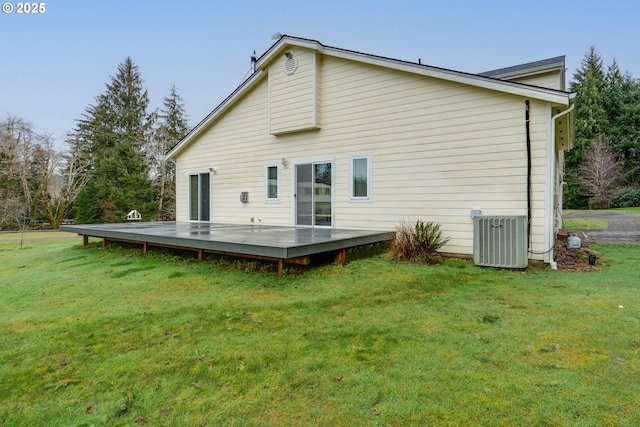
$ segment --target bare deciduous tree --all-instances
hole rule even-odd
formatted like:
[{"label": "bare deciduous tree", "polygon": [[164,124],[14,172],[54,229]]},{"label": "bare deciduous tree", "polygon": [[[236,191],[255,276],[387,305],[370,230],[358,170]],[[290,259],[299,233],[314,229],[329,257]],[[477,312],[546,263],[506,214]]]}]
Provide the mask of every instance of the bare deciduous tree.
[{"label": "bare deciduous tree", "polygon": [[22,215],[25,209],[24,202],[19,197],[15,197],[15,195],[7,195],[5,191],[0,191],[0,230],[9,229],[15,229],[17,226],[17,221]]},{"label": "bare deciduous tree", "polygon": [[32,125],[22,119],[8,114],[0,123],[0,192],[2,196],[0,204],[0,227],[13,229],[24,226],[30,216],[33,207],[31,193],[31,188],[29,180],[29,171],[33,138]]},{"label": "bare deciduous tree", "polygon": [[0,228],[23,229],[33,224],[34,220],[46,216],[52,228],[57,229],[63,220],[66,213],[89,178],[89,169],[81,151],[71,146],[71,152],[61,154],[55,147],[51,135],[35,132],[32,124],[18,117],[8,115],[0,121]]},{"label": "bare deciduous tree", "polygon": [[583,193],[591,198],[590,206],[600,209],[609,209],[611,197],[614,192],[621,175],[622,161],[603,139],[596,139],[591,142],[591,146],[585,153],[578,169],[579,175],[578,182]]},{"label": "bare deciduous tree", "polygon": [[152,176],[157,189],[158,209],[159,210],[157,219],[162,221],[175,220],[175,165],[173,160],[167,158],[165,154],[167,145],[167,141],[171,141],[166,126],[160,126],[157,130],[154,140],[155,144],[154,149],[156,154],[154,158],[153,169],[154,176]]},{"label": "bare deciduous tree", "polygon": [[45,157],[38,181],[37,201],[44,208],[49,223],[52,229],[58,229],[64,220],[66,214],[73,203],[90,178],[89,159],[77,146],[71,145],[71,151],[64,153],[56,151],[51,140],[46,139],[44,146]]}]

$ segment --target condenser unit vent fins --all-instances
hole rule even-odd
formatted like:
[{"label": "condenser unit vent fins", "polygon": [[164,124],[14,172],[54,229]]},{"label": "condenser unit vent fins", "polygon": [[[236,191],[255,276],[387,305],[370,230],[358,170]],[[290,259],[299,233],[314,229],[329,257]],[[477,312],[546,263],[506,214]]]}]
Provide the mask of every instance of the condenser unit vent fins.
[{"label": "condenser unit vent fins", "polygon": [[520,269],[528,267],[527,236],[527,229],[526,216],[475,216],[474,221],[474,248],[473,253],[474,263],[479,266]]}]

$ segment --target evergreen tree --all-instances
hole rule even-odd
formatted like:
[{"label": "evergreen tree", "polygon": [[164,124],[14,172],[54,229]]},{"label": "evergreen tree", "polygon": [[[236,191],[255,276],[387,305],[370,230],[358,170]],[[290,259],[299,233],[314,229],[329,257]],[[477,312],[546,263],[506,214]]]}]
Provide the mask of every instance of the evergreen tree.
[{"label": "evergreen tree", "polygon": [[565,192],[565,205],[572,208],[587,207],[588,197],[580,194],[578,169],[584,153],[590,145],[592,140],[602,138],[608,129],[608,117],[605,105],[605,96],[606,80],[601,57],[596,50],[594,45],[590,47],[581,63],[581,67],[574,74],[570,87],[571,92],[577,93],[576,101],[576,108],[575,139],[574,148],[568,152],[565,158],[566,173],[565,180],[567,186]]},{"label": "evergreen tree", "polygon": [[155,139],[156,167],[154,180],[158,199],[159,219],[164,220],[175,220],[175,165],[174,161],[167,159],[165,154],[188,133],[188,118],[184,105],[184,101],[178,93],[174,83],[170,88],[169,93],[163,100],[163,106],[159,114],[160,124],[155,133]]},{"label": "evergreen tree", "polygon": [[640,185],[640,83],[629,74],[622,74],[615,60],[608,70],[605,102],[608,118],[609,128],[607,133],[613,150],[625,161],[624,173],[623,178],[627,185]]},{"label": "evergreen tree", "polygon": [[608,117],[605,103],[606,89],[606,80],[601,57],[592,45],[583,59],[580,67],[573,76],[574,80],[570,86],[571,92],[577,93],[576,106],[575,148],[569,157],[574,157],[577,163],[580,159],[583,150],[589,146],[591,141],[598,138],[608,130]]},{"label": "evergreen tree", "polygon": [[152,182],[149,176],[148,155],[148,146],[155,115],[147,113],[149,101],[147,92],[143,87],[143,81],[137,67],[130,58],[126,58],[118,67],[118,72],[106,86],[106,92],[96,97],[96,104],[88,106],[83,117],[79,122],[72,138],[75,151],[84,153],[90,157],[89,168],[92,176],[77,198],[75,207],[76,219],[80,223],[103,222],[119,222],[124,220],[131,209],[138,209],[142,214],[144,219],[151,219],[156,213],[157,209]]},{"label": "evergreen tree", "polygon": [[164,98],[163,103],[163,107],[160,113],[160,117],[163,121],[163,125],[166,129],[171,140],[167,142],[172,146],[166,146],[167,151],[176,143],[188,133],[188,118],[182,97],[178,93],[175,84],[172,84],[169,91],[169,95]]},{"label": "evergreen tree", "polygon": [[640,82],[628,74],[623,74],[615,60],[605,71],[602,64],[602,59],[592,45],[585,56],[580,67],[574,75],[574,80],[571,85],[571,91],[577,93],[576,104],[576,124],[575,147],[566,155],[566,175],[567,189],[565,193],[565,206],[574,208],[587,207],[588,194],[580,194],[579,183],[584,181],[584,165],[583,159],[592,142],[597,140],[604,141],[608,150],[624,161],[621,185],[633,188],[640,186]]}]

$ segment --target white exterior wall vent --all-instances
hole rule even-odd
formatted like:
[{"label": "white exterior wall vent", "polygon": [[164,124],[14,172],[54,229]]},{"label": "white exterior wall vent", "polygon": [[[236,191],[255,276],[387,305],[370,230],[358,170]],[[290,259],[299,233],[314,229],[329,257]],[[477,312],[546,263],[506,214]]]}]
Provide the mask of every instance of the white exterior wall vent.
[{"label": "white exterior wall vent", "polygon": [[291,75],[297,70],[298,62],[296,57],[291,54],[291,53],[288,52],[285,54],[287,57],[284,64],[284,73],[287,75]]}]

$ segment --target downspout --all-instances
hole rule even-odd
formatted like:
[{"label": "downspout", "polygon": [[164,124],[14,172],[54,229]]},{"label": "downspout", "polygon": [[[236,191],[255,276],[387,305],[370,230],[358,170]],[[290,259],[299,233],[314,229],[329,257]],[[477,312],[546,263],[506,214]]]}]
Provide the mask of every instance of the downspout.
[{"label": "downspout", "polygon": [[[555,175],[555,167],[556,169],[555,160],[555,126],[556,120],[560,117],[565,115],[571,112],[576,107],[574,102],[570,107],[565,110],[558,113],[551,118],[551,137],[552,143],[550,149],[554,150],[554,154],[551,159],[554,159],[554,164],[551,165],[551,175],[550,179],[554,181]],[[554,260],[553,253],[553,249],[555,245],[555,241],[549,242],[550,246],[549,253],[549,264],[553,270],[557,270],[557,264]],[[555,222],[555,206],[553,206],[551,210],[551,219]],[[550,240],[555,240],[552,235]],[[551,198],[551,203],[553,203],[553,198]],[[555,181],[553,182],[554,186],[555,186]]]},{"label": "downspout", "polygon": [[530,128],[530,100],[525,100],[525,122],[526,136],[527,158],[527,250],[530,250],[531,221],[532,211],[531,191],[532,187],[531,181],[532,167],[532,162]]}]

